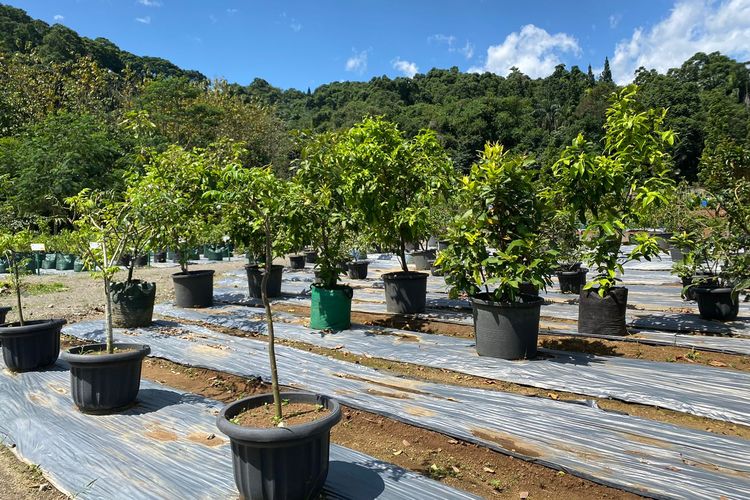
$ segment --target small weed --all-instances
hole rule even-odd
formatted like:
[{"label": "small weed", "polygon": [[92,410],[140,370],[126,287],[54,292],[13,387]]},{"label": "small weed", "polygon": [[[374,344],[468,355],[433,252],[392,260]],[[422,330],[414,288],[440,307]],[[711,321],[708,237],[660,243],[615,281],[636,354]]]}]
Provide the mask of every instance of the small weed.
[{"label": "small weed", "polygon": [[489,482],[489,484],[493,489],[495,491],[500,492],[504,491],[504,487],[505,488],[503,484],[500,480],[494,479]]},{"label": "small weed", "polygon": [[684,356],[688,359],[692,361],[697,361],[700,357],[700,352],[696,351],[693,347],[690,352],[689,352]]},{"label": "small weed", "polygon": [[427,476],[433,479],[437,480],[441,480],[449,476],[457,477],[457,468],[444,468],[434,463],[427,469]]},{"label": "small weed", "polygon": [[674,357],[669,357],[665,358],[665,361],[668,362],[672,363],[676,362],[676,358],[673,356]]}]

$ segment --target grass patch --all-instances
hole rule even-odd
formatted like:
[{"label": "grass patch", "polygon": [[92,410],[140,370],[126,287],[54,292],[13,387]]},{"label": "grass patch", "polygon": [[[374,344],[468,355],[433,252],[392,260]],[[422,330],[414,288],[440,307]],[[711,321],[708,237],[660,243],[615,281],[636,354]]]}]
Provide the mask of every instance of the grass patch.
[{"label": "grass patch", "polygon": [[[50,282],[46,283],[25,283],[23,286],[23,294],[29,296],[35,296],[61,292],[69,290],[69,288],[60,282]],[[9,282],[2,282],[0,285],[0,291],[4,294],[9,294],[13,292]]]}]

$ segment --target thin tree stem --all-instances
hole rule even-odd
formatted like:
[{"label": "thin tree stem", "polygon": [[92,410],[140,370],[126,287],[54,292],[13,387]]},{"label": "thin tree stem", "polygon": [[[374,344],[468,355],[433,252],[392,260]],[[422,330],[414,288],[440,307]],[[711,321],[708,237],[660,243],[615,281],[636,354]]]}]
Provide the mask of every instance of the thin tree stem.
[{"label": "thin tree stem", "polygon": [[271,373],[275,415],[275,421],[280,424],[283,419],[276,361],[274,343],[274,331],[272,313],[270,303],[267,292],[267,286],[273,262],[273,257],[272,253],[270,223],[267,215],[265,221],[265,263],[262,281],[262,300],[264,305],[266,317],[268,340],[268,348]]}]

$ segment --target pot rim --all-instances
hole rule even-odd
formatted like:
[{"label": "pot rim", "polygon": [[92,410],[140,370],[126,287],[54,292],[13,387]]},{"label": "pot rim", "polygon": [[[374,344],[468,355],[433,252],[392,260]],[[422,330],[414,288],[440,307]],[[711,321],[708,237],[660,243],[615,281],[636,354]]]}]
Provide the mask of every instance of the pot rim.
[{"label": "pot rim", "polygon": [[472,305],[479,305],[493,307],[503,309],[520,309],[540,307],[544,304],[544,298],[538,296],[526,294],[520,294],[520,296],[525,301],[516,303],[500,302],[481,298],[477,296],[469,296],[469,299]]},{"label": "pot rim", "polygon": [[39,319],[35,320],[29,320],[25,321],[25,325],[21,326],[18,322],[0,324],[0,337],[10,337],[30,335],[39,331],[54,328],[61,329],[62,326],[68,322],[64,319]]},{"label": "pot rim", "polygon": [[413,280],[418,280],[425,279],[425,281],[430,274],[422,272],[416,271],[410,271],[406,272],[402,271],[395,271],[397,272],[383,273],[382,277],[384,281]]},{"label": "pot rim", "polygon": [[[245,264],[244,266],[245,270],[260,270],[261,266],[257,264]],[[283,265],[276,264],[272,264],[271,269],[272,271],[280,269],[283,270],[285,266]]]},{"label": "pot rim", "polygon": [[83,351],[84,349],[101,348],[97,350],[102,350],[106,349],[106,343],[97,343],[78,346],[62,351],[60,358],[72,365],[101,365],[133,360],[138,359],[142,359],[148,355],[151,351],[150,346],[145,344],[123,343],[114,343],[113,347],[129,348],[130,350],[124,352],[109,354],[81,354],[74,351]]},{"label": "pot rim", "polygon": [[184,272],[180,272],[172,274],[173,280],[188,279],[192,277],[198,277],[204,275],[214,275],[216,270],[197,270]]},{"label": "pot rim", "polygon": [[369,265],[370,262],[371,264],[371,260],[367,259],[363,260],[352,260],[347,262],[347,265],[353,265],[351,264],[358,265]]},{"label": "pot rim", "polygon": [[265,403],[272,403],[273,395],[268,393],[244,398],[224,406],[217,417],[217,426],[219,430],[233,440],[249,444],[278,444],[307,439],[317,434],[329,431],[341,418],[341,409],[339,403],[334,399],[328,396],[309,392],[282,392],[280,397],[294,401],[313,403],[324,402],[330,411],[328,415],[307,423],[281,428],[277,427],[261,428],[245,427],[232,423],[229,419],[245,410],[258,407]]},{"label": "pot rim", "polygon": [[702,287],[694,286],[690,289],[695,292],[699,294],[730,294],[730,295],[734,293],[734,289],[730,287]]},{"label": "pot rim", "polygon": [[559,277],[559,275],[568,276],[572,276],[580,274],[587,274],[589,270],[590,269],[582,267],[574,271],[561,271],[559,270],[555,272]]}]

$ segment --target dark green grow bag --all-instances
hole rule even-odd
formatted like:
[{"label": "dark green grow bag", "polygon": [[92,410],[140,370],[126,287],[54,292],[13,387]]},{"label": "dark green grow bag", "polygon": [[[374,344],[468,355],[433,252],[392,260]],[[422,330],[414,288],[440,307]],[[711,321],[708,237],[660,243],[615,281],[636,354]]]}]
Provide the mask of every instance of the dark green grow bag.
[{"label": "dark green grow bag", "polygon": [[148,327],[152,322],[154,304],[155,300],[156,284],[152,282],[147,282],[140,280],[133,280],[129,283],[125,282],[112,283],[110,293],[112,301],[112,318],[113,326],[124,328]]},{"label": "dark green grow bag", "polygon": [[57,254],[51,254],[47,253],[49,254],[45,254],[44,258],[41,263],[41,268],[44,269],[55,269],[56,266]]},{"label": "dark green grow bag", "polygon": [[224,260],[223,259],[223,248],[213,249],[207,248],[205,251],[205,256],[207,260],[218,261]]},{"label": "dark green grow bag", "polygon": [[56,269],[60,271],[70,270],[74,269],[75,256],[70,254],[57,254],[56,263]]},{"label": "dark green grow bag", "polygon": [[311,309],[310,328],[318,330],[326,330],[328,329],[336,331],[348,329],[351,327],[351,302],[353,294],[353,289],[345,285],[339,285],[332,289],[324,288],[317,284],[313,284],[311,288]]}]

